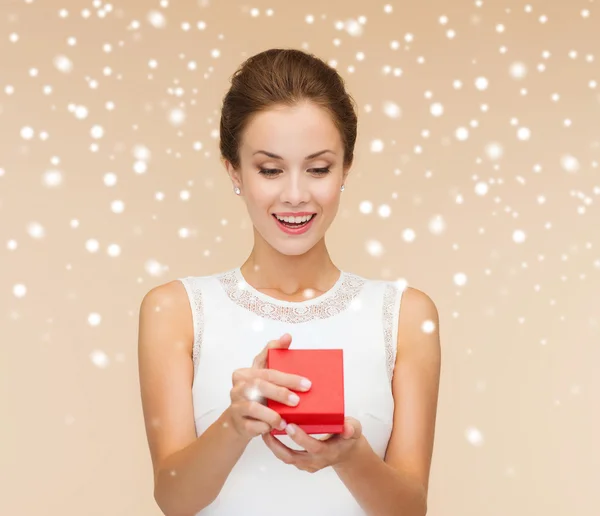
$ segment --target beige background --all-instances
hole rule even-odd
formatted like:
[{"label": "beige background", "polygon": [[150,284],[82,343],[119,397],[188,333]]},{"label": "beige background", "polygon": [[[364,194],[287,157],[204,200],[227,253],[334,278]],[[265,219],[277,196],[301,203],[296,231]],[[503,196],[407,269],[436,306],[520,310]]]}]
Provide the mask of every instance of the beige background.
[{"label": "beige background", "polygon": [[219,107],[231,74],[245,57],[270,47],[299,47],[315,53],[339,68],[359,106],[359,132],[355,161],[338,216],[326,238],[337,266],[371,278],[402,279],[432,296],[440,311],[443,358],[441,388],[430,496],[430,514],[460,516],[598,516],[600,509],[599,384],[600,198],[600,12],[596,1],[432,1],[358,2],[341,1],[270,2],[121,0],[111,4],[70,0],[0,0],[0,324],[2,397],[0,515],[159,515],[152,497],[152,476],[142,417],[137,372],[137,315],[142,296],[153,286],[181,276],[210,274],[240,265],[251,249],[252,230],[242,201],[233,194],[218,154]]}]

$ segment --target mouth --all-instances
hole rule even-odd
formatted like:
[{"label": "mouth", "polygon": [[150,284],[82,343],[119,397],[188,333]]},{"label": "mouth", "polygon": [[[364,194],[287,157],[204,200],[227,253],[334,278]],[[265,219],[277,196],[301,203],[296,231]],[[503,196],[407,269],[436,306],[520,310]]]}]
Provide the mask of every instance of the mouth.
[{"label": "mouth", "polygon": [[316,216],[316,214],[311,215],[311,216],[307,221],[299,223],[291,223],[282,221],[277,218],[275,214],[271,214],[280,228],[285,232],[289,234],[299,234],[304,232],[308,230],[312,224]]}]

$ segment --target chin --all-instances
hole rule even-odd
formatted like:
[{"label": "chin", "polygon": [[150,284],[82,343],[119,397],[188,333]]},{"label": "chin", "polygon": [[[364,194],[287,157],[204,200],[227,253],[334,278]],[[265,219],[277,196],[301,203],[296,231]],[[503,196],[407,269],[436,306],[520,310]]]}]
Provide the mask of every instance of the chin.
[{"label": "chin", "polygon": [[271,247],[280,254],[288,256],[300,256],[310,251],[316,244],[319,240],[310,239],[296,240],[292,238],[286,241],[285,236],[278,238],[271,233],[268,233],[270,238],[265,238],[265,236],[261,234],[261,238]]},{"label": "chin", "polygon": [[307,253],[313,246],[307,247],[309,246],[304,246],[301,248],[295,249],[291,249],[285,246],[278,247],[274,247],[280,254],[288,256],[300,256]]},{"label": "chin", "polygon": [[293,256],[299,256],[304,254],[311,250],[317,243],[311,239],[307,239],[301,242],[292,240],[287,242],[282,239],[275,239],[271,238],[271,239],[266,240],[271,247],[282,255]]}]

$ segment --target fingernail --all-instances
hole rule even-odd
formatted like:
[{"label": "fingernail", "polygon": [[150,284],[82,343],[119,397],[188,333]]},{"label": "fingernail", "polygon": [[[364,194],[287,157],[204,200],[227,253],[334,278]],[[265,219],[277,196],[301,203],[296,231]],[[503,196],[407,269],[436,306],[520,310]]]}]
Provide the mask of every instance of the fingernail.
[{"label": "fingernail", "polygon": [[288,434],[290,435],[294,435],[295,431],[295,430],[294,426],[290,424],[291,425],[287,425],[285,429]]},{"label": "fingernail", "polygon": [[287,425],[286,421],[282,419],[280,423],[278,428],[281,430],[283,430],[285,429]]},{"label": "fingernail", "polygon": [[289,395],[288,399],[290,403],[294,405],[298,404],[300,400],[299,396],[293,393]]},{"label": "fingernail", "polygon": [[308,389],[311,387],[312,383],[311,381],[305,378],[303,378],[300,383],[302,387]]}]

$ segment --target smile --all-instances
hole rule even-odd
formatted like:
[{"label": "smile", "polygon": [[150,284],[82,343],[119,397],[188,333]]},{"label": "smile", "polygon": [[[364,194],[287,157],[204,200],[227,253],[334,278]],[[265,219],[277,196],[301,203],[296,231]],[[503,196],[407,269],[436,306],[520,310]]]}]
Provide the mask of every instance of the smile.
[{"label": "smile", "polygon": [[286,222],[279,220],[273,213],[273,218],[274,218],[279,228],[283,231],[288,234],[295,235],[301,234],[307,232],[310,228],[317,214],[313,214],[308,221],[303,222],[299,223],[292,223]]}]

